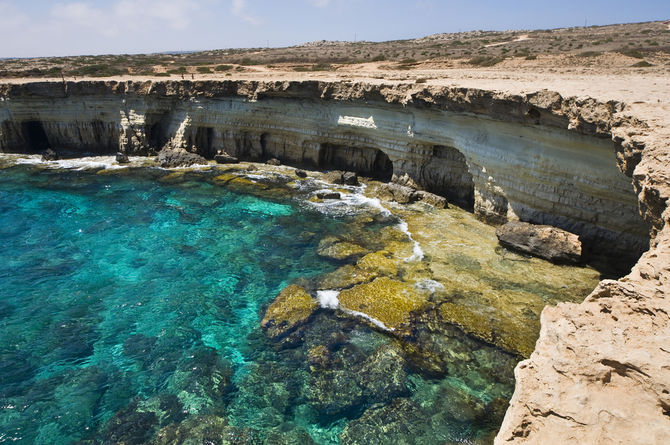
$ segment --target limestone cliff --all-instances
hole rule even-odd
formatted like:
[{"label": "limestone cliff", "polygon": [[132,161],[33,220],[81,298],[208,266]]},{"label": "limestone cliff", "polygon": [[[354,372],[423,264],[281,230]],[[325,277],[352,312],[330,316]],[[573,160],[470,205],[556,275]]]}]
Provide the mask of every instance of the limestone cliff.
[{"label": "limestone cliff", "polygon": [[134,82],[35,83],[0,86],[0,151],[37,152],[49,146],[76,151],[150,153],[167,146],[180,146],[210,158],[221,149],[241,158],[262,160],[274,156],[286,162],[324,168],[348,168],[383,177],[406,173],[419,185],[472,208],[480,217],[494,222],[518,219],[557,226],[579,234],[592,247],[624,257],[642,254],[651,235],[651,249],[641,257],[629,275],[618,281],[605,281],[581,304],[563,304],[543,310],[541,333],[534,354],[516,368],[516,391],[495,443],[670,443],[670,305],[665,295],[669,275],[670,235],[666,205],[670,194],[668,168],[670,161],[665,141],[648,137],[654,130],[626,114],[623,103],[561,97],[548,91],[519,95],[460,88],[316,82],[178,82]]},{"label": "limestone cliff", "polygon": [[406,85],[368,85],[355,83],[222,81],[218,82],[167,81],[163,82],[108,82],[36,83],[0,86],[0,152],[39,152],[48,146],[80,152],[148,154],[167,146],[182,147],[211,159],[219,150],[246,160],[262,160],[274,157],[286,163],[323,168],[351,169],[383,179],[406,173],[422,187],[472,209],[480,218],[493,222],[519,219],[530,222],[554,225],[580,235],[588,247],[636,259],[648,246],[648,229],[640,217],[629,175],[639,157],[611,137],[612,117],[622,104],[568,99],[547,91],[519,96],[468,89]]}]

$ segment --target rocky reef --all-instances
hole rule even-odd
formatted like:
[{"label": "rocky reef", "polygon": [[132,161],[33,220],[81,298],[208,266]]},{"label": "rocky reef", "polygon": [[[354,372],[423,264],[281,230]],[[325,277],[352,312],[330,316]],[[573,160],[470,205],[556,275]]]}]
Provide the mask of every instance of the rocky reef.
[{"label": "rocky reef", "polygon": [[[61,153],[152,154],[166,148],[181,149],[210,160],[222,152],[241,160],[279,159],[283,163],[322,169],[346,169],[383,180],[406,174],[417,186],[474,211],[478,218],[494,223],[518,220],[555,226],[578,235],[585,250],[614,256],[627,265],[640,258],[628,275],[618,281],[604,280],[582,304],[564,303],[542,310],[540,337],[530,358],[516,366],[516,390],[495,443],[664,443],[670,441],[670,316],[666,295],[670,254],[667,201],[670,196],[667,142],[651,136],[655,130],[625,113],[625,104],[564,97],[548,91],[517,95],[462,88],[395,84],[224,81],[220,82],[108,82],[0,84],[0,152],[39,153],[51,147]],[[367,256],[380,254],[361,250],[345,257],[357,259],[356,266],[342,266],[335,281],[350,280],[350,290],[339,297],[344,308],[355,311],[372,306],[388,328],[402,329],[407,321],[403,315],[375,308],[367,294],[403,286],[393,279],[395,263],[390,263],[381,277],[364,267]],[[525,326],[509,323],[504,314],[492,324],[471,317],[477,310],[461,311],[463,301],[456,299],[424,312],[421,325],[428,332],[444,319],[455,325],[481,326],[475,337],[493,342],[500,334],[523,330]],[[440,373],[448,366],[409,343],[406,348]],[[525,354],[530,352],[526,341],[507,336],[504,347]],[[493,302],[492,293],[467,288],[469,283],[454,280],[448,285],[465,289]],[[352,247],[333,242],[323,246],[325,254],[352,252]],[[397,399],[397,411],[416,416],[416,408],[409,400]],[[412,298],[402,302],[412,309],[427,307],[427,299]],[[448,277],[447,262],[433,267],[432,277]],[[354,422],[343,432],[343,437],[361,437]],[[326,354],[310,350],[315,369]],[[382,408],[364,413],[369,418],[385,418]],[[293,327],[291,319],[280,325],[268,320],[267,327]],[[380,430],[392,431],[394,422],[388,428],[379,422]],[[375,399],[375,394],[362,394],[355,397]],[[385,266],[382,258],[367,259]],[[312,311],[312,301],[300,298]],[[438,241],[426,250],[441,248]]]}]

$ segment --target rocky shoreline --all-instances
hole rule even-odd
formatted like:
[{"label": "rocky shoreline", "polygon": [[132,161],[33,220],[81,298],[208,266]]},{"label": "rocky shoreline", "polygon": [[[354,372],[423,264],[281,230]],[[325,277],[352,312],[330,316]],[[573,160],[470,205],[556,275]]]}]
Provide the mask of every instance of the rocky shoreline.
[{"label": "rocky shoreline", "polygon": [[[142,131],[162,122],[146,125],[146,113],[141,120],[135,108],[154,101],[174,106],[182,102],[236,98],[225,106],[238,107],[237,98],[246,104],[262,104],[274,99],[356,105],[357,109],[378,106],[369,120],[364,113],[334,113],[339,131],[311,129],[318,139],[302,138],[299,144],[291,144],[287,138],[268,133],[266,127],[258,132],[258,140],[248,136],[259,122],[238,120],[247,131],[246,136],[232,134],[226,139],[215,124],[176,127],[172,139],[163,141],[198,153],[220,136],[229,153],[235,146],[248,156],[280,153],[289,161],[305,164],[311,143],[318,143],[317,161],[323,157],[336,166],[343,135],[359,150],[353,158],[363,160],[358,169],[369,172],[384,164],[375,151],[361,150],[372,145],[377,132],[386,145],[374,148],[387,154],[395,172],[412,175],[428,190],[441,192],[440,183],[452,189],[474,182],[472,202],[476,214],[483,219],[498,221],[519,219],[565,227],[604,245],[619,240],[629,248],[637,244],[604,234],[609,230],[620,235],[634,227],[594,223],[558,206],[554,215],[541,204],[521,197],[547,191],[546,202],[563,202],[568,209],[585,195],[568,196],[560,181],[533,191],[519,187],[528,176],[521,175],[512,181],[501,167],[508,160],[516,170],[520,167],[515,156],[488,166],[481,147],[494,148],[507,141],[482,140],[482,132],[490,137],[493,130],[522,131],[526,137],[539,137],[545,131],[561,142],[542,141],[540,153],[571,140],[583,151],[592,140],[606,152],[610,147],[619,170],[631,178],[640,212],[650,228],[651,249],[645,252],[625,278],[603,281],[582,304],[565,303],[543,309],[541,335],[530,358],[516,366],[516,390],[495,443],[663,443],[670,440],[670,354],[666,346],[670,337],[670,306],[666,298],[670,236],[666,204],[669,196],[666,141],[652,137],[655,129],[627,114],[625,106],[617,102],[602,103],[592,99],[567,98],[545,91],[524,95],[458,88],[313,82],[121,82],[40,83],[0,86],[2,128],[0,142],[3,151],[29,151],[42,136],[70,144],[74,134],[91,136],[78,149],[87,150],[97,144],[132,154],[151,151],[151,134]],[[440,133],[427,124],[416,125],[417,117],[424,123],[437,118],[433,111],[448,120],[489,127],[449,140],[454,150],[441,150]],[[436,179],[425,167],[431,159],[444,169],[465,165],[473,177],[465,178],[456,171]],[[69,123],[58,124],[44,107],[64,104],[73,117]],[[109,120],[85,118],[89,125],[72,124],[92,109],[98,118],[120,109],[120,113]],[[608,221],[617,217],[633,221],[629,207],[614,207]],[[382,118],[399,110],[413,110],[408,120]],[[391,140],[391,134],[411,135],[413,144]],[[594,207],[595,215],[606,215],[609,207]],[[593,201],[601,204],[615,198],[600,195]],[[467,199],[467,195],[451,194],[451,201]],[[199,118],[186,112],[186,124]],[[568,160],[580,150],[574,150],[559,159]],[[636,222],[634,230],[647,229]],[[285,127],[278,135],[291,133]]]}]

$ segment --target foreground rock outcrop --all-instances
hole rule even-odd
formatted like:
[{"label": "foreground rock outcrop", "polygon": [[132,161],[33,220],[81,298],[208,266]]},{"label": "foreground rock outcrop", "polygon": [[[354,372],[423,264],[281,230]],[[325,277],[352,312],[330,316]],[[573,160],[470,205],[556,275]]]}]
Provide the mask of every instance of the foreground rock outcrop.
[{"label": "foreground rock outcrop", "polygon": [[629,274],[617,281],[605,280],[580,304],[563,303],[555,307],[548,306],[542,311],[540,337],[530,358],[519,363],[515,371],[516,385],[514,394],[495,444],[541,444],[550,443],[573,444],[664,444],[670,442],[670,304],[668,297],[670,277],[670,213],[667,206],[670,195],[670,153],[667,143],[670,138],[669,129],[656,126],[649,128],[641,124],[634,127],[624,125],[611,131],[625,149],[622,153],[635,154],[639,162],[629,164],[638,197],[641,212],[651,226],[651,248],[642,256]]}]

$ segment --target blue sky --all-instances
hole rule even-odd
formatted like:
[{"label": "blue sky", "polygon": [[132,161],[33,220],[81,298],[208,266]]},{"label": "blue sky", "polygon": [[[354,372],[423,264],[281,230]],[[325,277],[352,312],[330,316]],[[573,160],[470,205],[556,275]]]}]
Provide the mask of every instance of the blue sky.
[{"label": "blue sky", "polygon": [[574,26],[593,25],[670,19],[668,0],[550,1],[442,0],[135,0],[59,0],[0,0],[0,57],[23,57],[65,55],[129,53],[228,48],[232,47],[285,46],[317,40],[367,40],[378,41],[419,37],[435,33],[474,30],[538,29]]}]

